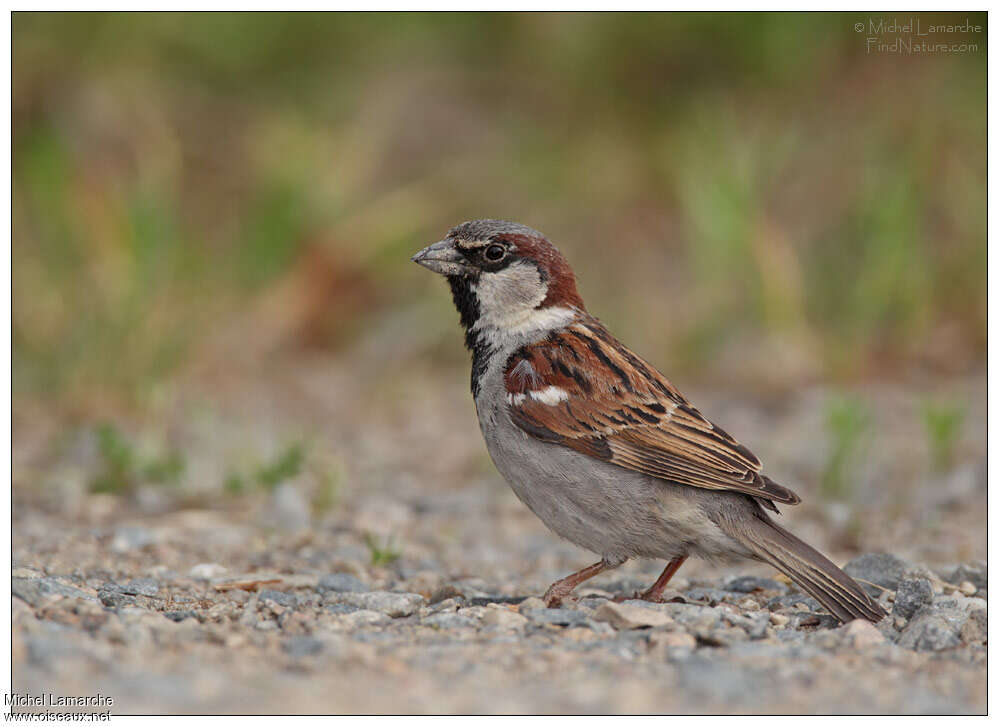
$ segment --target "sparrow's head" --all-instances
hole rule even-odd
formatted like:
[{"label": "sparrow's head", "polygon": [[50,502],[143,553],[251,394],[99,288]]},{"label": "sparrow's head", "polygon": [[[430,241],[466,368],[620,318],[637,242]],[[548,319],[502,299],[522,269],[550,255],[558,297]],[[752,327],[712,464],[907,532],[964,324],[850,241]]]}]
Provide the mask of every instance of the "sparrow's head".
[{"label": "sparrow's head", "polygon": [[553,320],[585,309],[576,287],[574,274],[563,256],[540,232],[521,224],[497,220],[476,220],[466,222],[451,229],[443,240],[427,247],[412,257],[414,262],[447,277],[464,326],[468,331],[490,329],[512,333],[522,333],[542,328]]}]

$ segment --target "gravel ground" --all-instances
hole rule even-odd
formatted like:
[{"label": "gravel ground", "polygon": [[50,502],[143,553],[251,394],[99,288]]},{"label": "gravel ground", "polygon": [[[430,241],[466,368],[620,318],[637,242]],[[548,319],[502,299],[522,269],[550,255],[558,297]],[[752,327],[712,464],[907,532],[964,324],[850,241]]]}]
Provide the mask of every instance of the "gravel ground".
[{"label": "gravel ground", "polygon": [[[391,390],[375,394],[346,374],[354,368],[297,368],[291,380],[256,388],[237,381],[231,390],[259,392],[249,399],[229,396],[221,383],[197,407],[179,402],[164,436],[189,454],[184,484],[172,490],[142,487],[126,495],[94,494],[85,486],[96,465],[92,435],[66,435],[24,414],[15,419],[13,570],[14,689],[21,692],[111,696],[114,712],[471,713],[984,713],[986,709],[987,573],[985,557],[984,397],[966,396],[971,406],[954,463],[947,471],[930,472],[912,444],[921,438],[905,388],[886,386],[863,392],[877,416],[878,439],[860,464],[856,490],[842,502],[814,495],[822,460],[821,390],[805,390],[776,406],[718,395],[696,397],[703,409],[749,443],[780,481],[793,486],[806,500],[784,514],[787,525],[868,583],[892,614],[877,627],[861,622],[838,625],[813,601],[764,565],[688,563],[674,580],[669,604],[612,601],[653,581],[663,564],[635,561],[580,588],[578,602],[547,610],[537,598],[551,581],[595,559],[549,534],[511,494],[485,460],[467,396],[455,382],[444,378],[394,403]],[[238,451],[279,451],[281,444],[309,431],[324,434],[310,449],[340,462],[335,502],[317,513],[312,469],[268,491],[225,497],[221,484]],[[984,385],[981,378],[955,385],[973,394]]]}]

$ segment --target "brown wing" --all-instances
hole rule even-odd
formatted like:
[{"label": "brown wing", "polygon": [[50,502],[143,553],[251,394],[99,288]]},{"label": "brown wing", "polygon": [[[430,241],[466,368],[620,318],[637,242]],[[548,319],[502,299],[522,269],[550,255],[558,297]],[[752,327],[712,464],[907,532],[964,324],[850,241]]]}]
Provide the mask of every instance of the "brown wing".
[{"label": "brown wing", "polygon": [[531,436],[566,446],[613,464],[677,483],[709,489],[737,491],[770,501],[792,504],[800,502],[799,496],[761,474],[761,461],[726,432],[710,422],[677,391],[664,376],[617,341],[595,319],[588,319],[555,333],[542,342],[522,348],[509,359],[504,377],[512,420]]}]

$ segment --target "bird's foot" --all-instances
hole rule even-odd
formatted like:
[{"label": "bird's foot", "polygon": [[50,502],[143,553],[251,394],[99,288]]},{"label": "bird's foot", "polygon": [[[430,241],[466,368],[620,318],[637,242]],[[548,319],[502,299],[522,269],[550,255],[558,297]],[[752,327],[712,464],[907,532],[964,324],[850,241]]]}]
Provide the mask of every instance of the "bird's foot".
[{"label": "bird's foot", "polygon": [[629,595],[618,595],[612,601],[619,603],[630,600],[641,600],[653,603],[666,603],[667,599],[662,591],[657,591],[651,588],[644,591],[636,591]]},{"label": "bird's foot", "polygon": [[557,582],[551,586],[542,598],[547,608],[557,608],[568,602],[576,600],[570,595],[572,588],[566,588]]}]

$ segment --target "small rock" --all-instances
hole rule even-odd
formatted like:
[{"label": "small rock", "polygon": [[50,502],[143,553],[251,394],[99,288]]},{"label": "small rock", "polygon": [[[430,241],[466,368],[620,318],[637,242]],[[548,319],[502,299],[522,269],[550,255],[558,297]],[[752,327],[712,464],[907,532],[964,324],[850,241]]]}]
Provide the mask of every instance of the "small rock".
[{"label": "small rock", "polygon": [[872,623],[862,619],[856,619],[842,626],[840,630],[845,643],[855,648],[862,649],[881,644],[885,642],[885,638]]},{"label": "small rock", "polygon": [[125,594],[130,595],[153,596],[157,595],[159,591],[159,585],[155,580],[148,578],[141,578],[132,580],[120,586],[120,591]]},{"label": "small rock", "polygon": [[163,616],[174,622],[180,622],[188,618],[197,618],[197,612],[190,610],[186,610],[182,611],[173,611],[163,612]]},{"label": "small rock", "polygon": [[965,581],[973,583],[977,589],[987,589],[988,585],[988,572],[986,563],[981,561],[972,563],[960,565],[952,572],[944,576],[944,580],[950,583],[959,584]]},{"label": "small rock", "polygon": [[319,640],[309,636],[299,635],[287,638],[282,644],[282,648],[287,654],[293,658],[300,658],[320,653],[323,648],[323,643]]},{"label": "small rock", "polygon": [[422,620],[421,624],[427,626],[440,629],[471,628],[476,626],[476,622],[472,619],[457,612],[441,612],[432,615]]},{"label": "small rock", "polygon": [[909,619],[919,610],[933,602],[933,590],[931,582],[924,578],[906,578],[897,587],[894,606],[892,612],[894,616]]},{"label": "small rock", "polygon": [[560,626],[569,626],[586,624],[589,620],[588,615],[582,612],[561,608],[541,608],[526,611],[523,615],[529,620],[534,623],[543,624],[550,624]]},{"label": "small rock", "polygon": [[907,572],[912,568],[911,564],[892,554],[878,553],[868,553],[855,558],[845,565],[843,569],[850,576],[860,581],[861,586],[871,595],[876,598],[881,594],[881,589],[896,590]]},{"label": "small rock", "polygon": [[775,612],[770,612],[770,620],[773,625],[777,627],[781,627],[787,625],[789,621],[789,617],[783,614]]},{"label": "small rock", "polygon": [[978,588],[973,582],[969,581],[964,581],[959,584],[959,589],[964,595],[969,596],[973,596],[977,592]]},{"label": "small rock", "polygon": [[963,624],[956,625],[943,616],[935,613],[925,613],[916,617],[908,626],[898,641],[899,646],[919,651],[937,651],[958,646],[961,642],[960,631]]},{"label": "small rock", "polygon": [[384,625],[390,623],[391,617],[384,613],[371,610],[361,609],[345,615],[340,618],[341,623],[350,627],[358,628],[367,626]]},{"label": "small rock", "polygon": [[285,608],[293,609],[298,606],[298,598],[293,594],[271,589],[264,589],[259,592],[258,597],[261,602],[265,602],[269,601]]},{"label": "small rock", "polygon": [[518,608],[519,612],[523,614],[527,611],[532,610],[542,609],[546,608],[544,601],[542,599],[535,597],[529,597],[520,603]]},{"label": "small rock", "polygon": [[523,627],[528,621],[528,619],[516,612],[505,608],[489,608],[483,617],[483,625],[491,627],[507,629],[517,629]]},{"label": "small rock", "polygon": [[775,611],[789,609],[799,609],[811,612],[819,611],[822,607],[816,600],[809,596],[799,593],[791,593],[776,597],[767,602],[766,608],[771,611]]},{"label": "small rock", "polygon": [[17,597],[35,608],[48,600],[59,596],[94,601],[95,599],[93,595],[76,587],[64,584],[52,577],[34,578],[12,577],[11,582],[12,595]]},{"label": "small rock", "polygon": [[725,584],[724,589],[730,591],[741,593],[751,593],[758,590],[773,591],[786,591],[786,586],[772,579],[753,576],[742,576],[734,579]]},{"label": "small rock", "polygon": [[979,644],[986,643],[988,638],[987,627],[987,611],[983,609],[979,609],[971,612],[968,618],[961,627],[960,632],[960,637],[965,643],[974,644]]},{"label": "small rock", "polygon": [[609,623],[617,629],[632,629],[665,626],[675,622],[666,612],[627,602],[619,603],[608,601],[598,607],[594,616],[595,620]]},{"label": "small rock", "polygon": [[649,637],[649,643],[651,648],[675,649],[688,649],[692,650],[696,648],[697,640],[693,635],[684,631],[658,631],[653,633]]},{"label": "small rock", "polygon": [[750,597],[747,597],[739,600],[738,604],[741,608],[747,611],[758,611],[760,607],[759,603],[754,599]]},{"label": "small rock", "polygon": [[412,593],[398,593],[383,591],[373,591],[364,593],[348,592],[330,592],[324,595],[323,604],[343,603],[367,610],[376,611],[393,618],[409,616],[425,603],[425,599],[421,595]]},{"label": "small rock", "polygon": [[211,580],[222,576],[228,571],[225,567],[217,563],[201,563],[192,567],[189,572],[189,577],[198,580]]},{"label": "small rock", "polygon": [[335,603],[324,607],[327,613],[339,615],[353,613],[359,610],[359,607],[343,603]]},{"label": "small rock", "polygon": [[817,630],[820,629],[830,629],[839,626],[839,621],[834,616],[825,613],[803,612],[798,611],[790,615],[789,623],[789,627],[796,629],[804,628]]},{"label": "small rock", "polygon": [[355,576],[347,573],[333,573],[321,577],[318,582],[317,589],[320,593],[335,592],[367,592],[370,590],[365,583]]},{"label": "small rock", "polygon": [[137,526],[125,526],[115,529],[110,546],[111,551],[117,554],[123,554],[144,548],[154,543],[155,539],[153,533],[145,528]]}]

